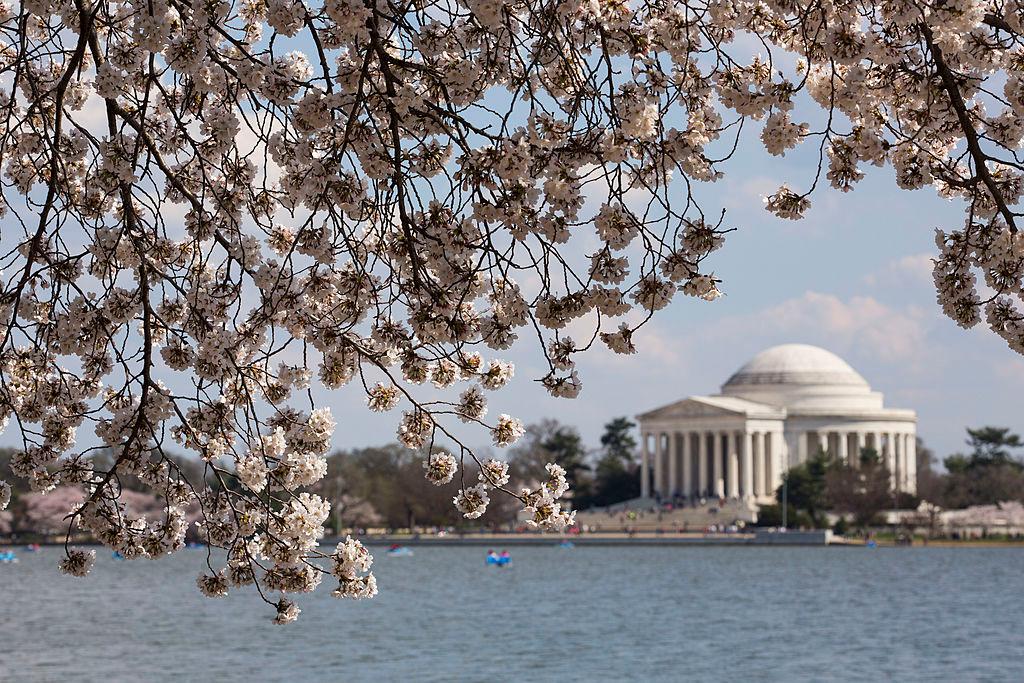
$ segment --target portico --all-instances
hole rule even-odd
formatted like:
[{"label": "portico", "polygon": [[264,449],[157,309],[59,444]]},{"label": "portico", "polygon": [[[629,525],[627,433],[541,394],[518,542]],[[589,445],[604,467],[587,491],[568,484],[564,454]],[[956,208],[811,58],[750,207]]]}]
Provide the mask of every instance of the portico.
[{"label": "portico", "polygon": [[784,471],[819,451],[856,464],[863,449],[874,448],[891,473],[893,488],[911,493],[916,492],[916,417],[913,411],[883,408],[881,394],[871,391],[865,380],[840,358],[823,349],[807,345],[789,344],[765,350],[729,378],[718,396],[693,396],[638,416],[641,430],[641,496],[662,498],[725,498],[767,502],[773,499]]}]

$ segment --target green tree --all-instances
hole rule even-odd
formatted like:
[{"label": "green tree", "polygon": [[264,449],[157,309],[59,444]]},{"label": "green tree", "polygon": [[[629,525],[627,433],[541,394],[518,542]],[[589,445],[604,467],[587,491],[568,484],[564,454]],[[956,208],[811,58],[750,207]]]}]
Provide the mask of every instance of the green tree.
[{"label": "green tree", "polygon": [[[782,507],[781,504],[769,504],[759,506],[755,526],[764,527],[781,527],[783,523]],[[801,527],[812,526],[812,522],[808,516],[790,503],[786,509],[786,526],[800,528]]]},{"label": "green tree", "polygon": [[1024,445],[1020,437],[1008,428],[987,426],[975,429],[967,429],[968,437],[966,441],[971,451],[967,454],[958,453],[948,456],[943,462],[948,473],[936,488],[940,495],[930,490],[932,501],[946,508],[959,508],[975,505],[991,504],[1011,500],[1024,500],[1024,466],[1013,452]]},{"label": "green tree", "polygon": [[922,438],[918,436],[915,439],[915,450],[916,470],[919,475],[923,472],[933,472],[936,458],[933,450],[927,447]]},{"label": "green tree", "polygon": [[637,442],[632,433],[635,423],[625,417],[617,417],[605,425],[605,430],[600,439],[603,454],[602,458],[616,459],[625,465],[633,462],[637,446]]},{"label": "green tree", "polygon": [[581,509],[592,504],[593,482],[587,462],[587,453],[580,436],[576,429],[549,418],[527,426],[526,433],[517,446],[510,453],[510,470],[514,479],[525,482],[537,481],[544,476],[544,466],[548,463],[554,463],[565,469],[574,508]]},{"label": "green tree", "polygon": [[638,497],[640,493],[639,473],[634,458],[637,443],[631,432],[636,424],[624,417],[619,417],[606,424],[604,433],[601,438],[602,451],[594,470],[594,490],[589,504],[596,506],[604,506]]},{"label": "green tree", "polygon": [[783,476],[783,482],[776,492],[777,500],[781,502],[783,498],[783,488],[785,487],[785,497],[790,505],[805,512],[813,525],[819,529],[825,525],[825,513],[828,505],[827,501],[825,477],[829,467],[831,459],[827,452],[819,451],[802,463],[789,469]]},{"label": "green tree", "polygon": [[573,489],[578,489],[584,478],[591,468],[586,462],[586,450],[583,444],[581,437],[575,428],[563,426],[551,433],[542,443],[542,448],[551,455],[551,461],[557,464],[566,470],[566,477]]},{"label": "green tree", "polygon": [[1010,464],[1018,468],[1024,467],[1014,456],[1012,451],[1024,446],[1019,435],[1011,432],[1009,428],[987,426],[976,429],[967,428],[968,436],[967,443],[971,448],[970,463],[972,467]]},{"label": "green tree", "polygon": [[865,448],[860,451],[859,462],[856,466],[836,460],[831,461],[825,475],[826,500],[831,510],[851,515],[856,525],[863,527],[871,524],[879,513],[893,504],[893,495],[890,487],[891,473],[882,463],[878,454],[873,448]]},{"label": "green tree", "polygon": [[916,452],[917,468],[916,473],[917,495],[919,499],[935,503],[942,504],[948,475],[936,469],[934,465],[937,460],[932,450],[927,447],[919,436],[916,440]]},{"label": "green tree", "polygon": [[330,476],[318,483],[317,491],[329,499],[335,507],[336,516],[333,522],[336,528],[381,523],[390,528],[411,528],[419,526],[494,526],[511,522],[515,516],[515,501],[506,496],[492,495],[487,513],[478,520],[465,520],[452,505],[452,498],[463,481],[470,485],[476,483],[479,470],[470,459],[462,463],[454,481],[448,485],[436,487],[425,478],[422,464],[425,454],[418,451],[410,451],[397,443],[384,446],[342,451],[332,454],[329,459]]}]

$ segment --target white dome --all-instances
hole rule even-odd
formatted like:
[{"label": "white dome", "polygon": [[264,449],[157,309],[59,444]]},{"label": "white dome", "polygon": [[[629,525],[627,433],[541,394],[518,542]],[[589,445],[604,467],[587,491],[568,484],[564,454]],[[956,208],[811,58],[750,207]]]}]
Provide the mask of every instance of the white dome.
[{"label": "white dome", "polygon": [[881,408],[882,396],[871,390],[865,379],[840,357],[822,348],[804,344],[783,344],[761,352],[735,372],[722,387],[721,394],[792,409],[819,411],[846,409],[868,409]]},{"label": "white dome", "polygon": [[816,346],[801,344],[785,344],[769,348],[761,352],[735,372],[726,383],[724,387],[749,384],[818,384],[868,386],[867,382],[845,361],[831,352]]}]

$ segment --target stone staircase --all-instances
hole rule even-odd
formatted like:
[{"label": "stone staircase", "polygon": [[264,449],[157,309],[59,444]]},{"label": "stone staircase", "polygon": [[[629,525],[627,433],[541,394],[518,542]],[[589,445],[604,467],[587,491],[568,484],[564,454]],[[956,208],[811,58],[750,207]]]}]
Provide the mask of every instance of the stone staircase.
[{"label": "stone staircase", "polygon": [[748,524],[757,520],[757,506],[750,502],[740,500],[718,501],[709,501],[702,505],[676,506],[661,504],[650,498],[639,498],[603,508],[594,508],[577,512],[576,519],[578,525],[601,531],[654,531],[675,532],[687,530],[697,532],[702,531],[713,525],[719,527],[732,525],[738,521]]}]

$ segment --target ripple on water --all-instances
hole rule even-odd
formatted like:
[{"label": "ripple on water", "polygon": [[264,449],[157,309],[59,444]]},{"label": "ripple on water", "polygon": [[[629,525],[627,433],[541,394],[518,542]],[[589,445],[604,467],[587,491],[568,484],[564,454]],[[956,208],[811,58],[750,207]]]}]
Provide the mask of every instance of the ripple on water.
[{"label": "ripple on water", "polygon": [[205,566],[205,553],[187,550],[161,561],[116,562],[101,551],[92,576],[80,581],[57,573],[58,548],[20,554],[21,563],[0,566],[0,679],[16,681],[121,680],[311,681],[454,680],[715,680],[829,681],[834,680],[1020,680],[1024,633],[1021,627],[1024,549],[934,548],[888,549],[579,547],[570,550],[552,547],[516,547],[511,568],[485,567],[482,548],[417,548],[414,557],[390,557],[379,551],[375,568],[382,594],[371,602],[338,602],[325,590],[298,599],[304,612],[297,623],[283,629],[268,624],[273,612],[250,594],[235,593],[220,601],[204,599],[195,591],[194,578]]}]

